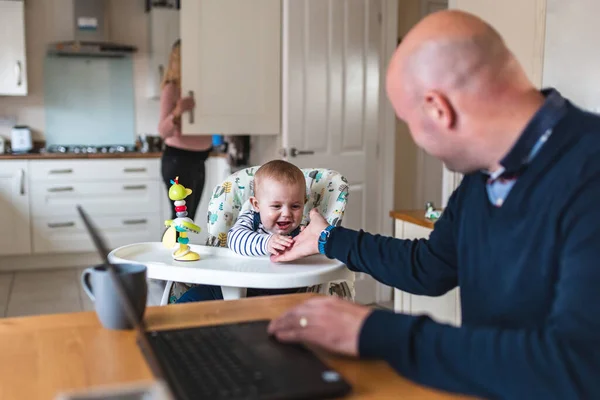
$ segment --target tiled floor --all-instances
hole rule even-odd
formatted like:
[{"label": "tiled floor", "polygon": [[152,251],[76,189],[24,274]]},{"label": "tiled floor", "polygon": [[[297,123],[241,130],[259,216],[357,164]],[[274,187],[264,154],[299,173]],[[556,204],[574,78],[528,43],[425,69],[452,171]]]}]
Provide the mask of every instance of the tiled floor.
[{"label": "tiled floor", "polygon": [[[93,310],[93,304],[81,287],[80,279],[83,269],[70,269],[20,272],[12,273],[0,273],[0,317],[11,317],[46,314],[86,311]],[[148,305],[158,305],[162,296],[163,288],[161,282],[151,280],[149,286]],[[375,306],[382,308],[392,308],[394,304],[386,303]]]},{"label": "tiled floor", "polygon": [[[45,314],[85,311],[93,310],[93,304],[83,290],[79,280],[83,269],[62,269],[64,270],[33,271],[10,273],[0,273],[0,317],[10,317]],[[149,287],[148,305],[159,305],[162,294],[162,288],[159,282],[151,281]]]}]

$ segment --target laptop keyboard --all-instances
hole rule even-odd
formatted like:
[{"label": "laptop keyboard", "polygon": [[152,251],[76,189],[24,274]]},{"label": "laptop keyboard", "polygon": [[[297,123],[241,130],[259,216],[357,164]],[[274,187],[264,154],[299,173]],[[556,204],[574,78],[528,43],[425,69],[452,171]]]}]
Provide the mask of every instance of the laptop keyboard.
[{"label": "laptop keyboard", "polygon": [[274,386],[269,383],[264,372],[251,363],[257,360],[255,356],[231,331],[231,326],[214,326],[179,330],[151,332],[148,338],[160,362],[168,369],[167,373],[186,398],[234,399],[243,398],[260,398],[267,397],[275,392]]}]

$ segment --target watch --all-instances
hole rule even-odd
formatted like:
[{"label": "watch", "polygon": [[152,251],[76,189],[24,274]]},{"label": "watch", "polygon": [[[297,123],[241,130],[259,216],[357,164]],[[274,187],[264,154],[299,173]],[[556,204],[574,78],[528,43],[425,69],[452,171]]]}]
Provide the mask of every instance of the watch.
[{"label": "watch", "polygon": [[325,255],[325,246],[330,235],[331,230],[335,227],[331,225],[329,225],[322,231],[319,237],[318,243],[318,247],[319,253]]}]

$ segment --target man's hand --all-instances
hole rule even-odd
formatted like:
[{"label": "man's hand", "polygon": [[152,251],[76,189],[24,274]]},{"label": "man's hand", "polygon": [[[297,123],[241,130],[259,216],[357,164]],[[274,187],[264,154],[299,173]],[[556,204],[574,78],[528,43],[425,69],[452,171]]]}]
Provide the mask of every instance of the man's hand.
[{"label": "man's hand", "polygon": [[270,238],[267,244],[267,250],[270,254],[277,255],[293,246],[293,240],[290,236],[286,236],[277,234],[273,234]]},{"label": "man's hand", "polygon": [[328,225],[327,221],[322,217],[316,209],[312,209],[310,213],[310,223],[304,228],[300,234],[293,239],[294,243],[292,247],[287,249],[279,255],[272,256],[271,259],[274,262],[284,262],[298,259],[315,254],[319,254],[318,247],[318,240],[321,233]]},{"label": "man's hand", "polygon": [[350,356],[358,356],[358,348],[360,331],[365,320],[372,311],[372,309],[333,297],[319,297],[308,301],[289,311],[279,318],[272,321],[268,328],[268,333],[274,335],[279,341],[295,343],[300,342],[315,345],[330,351]]}]

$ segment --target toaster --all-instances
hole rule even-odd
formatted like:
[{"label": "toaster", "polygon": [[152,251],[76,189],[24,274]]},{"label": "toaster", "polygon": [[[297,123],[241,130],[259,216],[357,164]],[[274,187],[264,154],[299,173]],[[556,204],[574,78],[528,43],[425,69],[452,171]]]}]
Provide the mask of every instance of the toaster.
[{"label": "toaster", "polygon": [[17,125],[12,128],[11,133],[11,149],[13,153],[22,153],[29,152],[33,148],[31,132],[30,128],[27,126],[21,126]]}]

